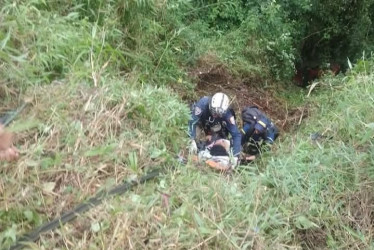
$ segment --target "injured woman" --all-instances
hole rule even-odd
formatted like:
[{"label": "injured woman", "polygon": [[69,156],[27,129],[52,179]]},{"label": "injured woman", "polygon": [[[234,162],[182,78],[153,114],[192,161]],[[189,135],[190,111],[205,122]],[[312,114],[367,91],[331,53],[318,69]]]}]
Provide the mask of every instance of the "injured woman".
[{"label": "injured woman", "polygon": [[231,161],[232,155],[230,152],[230,144],[231,146],[230,140],[224,139],[217,136],[208,135],[206,137],[206,141],[201,142],[199,146],[198,161],[204,161],[209,166],[217,170],[223,171],[227,171],[235,168]]}]

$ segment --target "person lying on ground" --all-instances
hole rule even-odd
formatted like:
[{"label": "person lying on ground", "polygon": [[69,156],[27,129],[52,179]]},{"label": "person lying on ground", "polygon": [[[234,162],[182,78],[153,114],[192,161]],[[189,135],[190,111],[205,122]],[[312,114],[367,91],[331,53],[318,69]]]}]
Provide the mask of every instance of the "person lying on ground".
[{"label": "person lying on ground", "polygon": [[198,127],[204,131],[206,135],[218,134],[220,138],[229,139],[229,133],[231,136],[232,143],[230,143],[233,153],[233,165],[237,165],[239,156],[241,151],[241,134],[236,124],[234,111],[230,107],[229,97],[223,93],[217,93],[212,96],[205,96],[192,106],[191,113],[191,117],[188,124],[188,132],[190,139],[190,145],[189,147],[190,153],[197,153],[198,150],[196,142],[196,131]]},{"label": "person lying on ground", "polygon": [[199,143],[199,156],[207,158],[211,158],[213,156],[225,156],[229,157],[230,153],[230,146],[231,144],[229,140],[225,139],[222,138],[215,134],[214,136],[210,135],[206,136],[206,140]]},{"label": "person lying on ground", "polygon": [[206,141],[203,141],[200,145],[200,150],[198,154],[197,160],[205,162],[208,166],[216,170],[223,171],[230,171],[236,167],[237,163],[233,162],[230,156],[230,141],[226,139],[221,138],[216,135],[206,135]]}]

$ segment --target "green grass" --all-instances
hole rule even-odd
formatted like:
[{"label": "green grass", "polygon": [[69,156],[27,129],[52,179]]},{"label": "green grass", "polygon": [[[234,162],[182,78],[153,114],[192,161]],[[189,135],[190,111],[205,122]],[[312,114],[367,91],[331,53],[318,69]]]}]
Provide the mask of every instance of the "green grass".
[{"label": "green grass", "polygon": [[[9,220],[3,220],[2,229],[13,227],[19,231],[26,231],[46,220],[87,199],[100,189],[108,187],[148,170],[156,165],[170,165],[184,137],[188,112],[187,107],[180,103],[176,95],[171,93],[169,89],[146,86],[138,86],[132,83],[112,78],[110,87],[92,88],[84,85],[80,86],[50,85],[45,87],[36,87],[26,94],[34,96],[33,106],[18,120],[12,124],[12,130],[17,131],[17,139],[22,156],[16,164],[6,163],[2,166],[2,183],[8,187],[2,191],[2,204],[7,214],[15,214],[14,217],[6,216]],[[34,212],[37,220],[26,220],[22,214],[29,210]],[[27,197],[28,203],[20,206],[19,200],[10,197]],[[7,244],[12,241],[4,231],[2,244]],[[63,205],[58,208],[54,206],[56,202]]]},{"label": "green grass", "polygon": [[[35,105],[28,117],[32,120],[40,122],[37,127],[30,125],[28,129],[18,129],[20,135],[38,134],[35,141],[29,139],[26,146],[20,147],[25,154],[18,163],[17,168],[5,164],[2,182],[8,187],[3,194],[3,203],[7,209],[3,213],[4,221],[3,242],[11,243],[14,234],[30,229],[45,220],[45,216],[52,218],[93,194],[95,190],[111,186],[138,174],[151,167],[162,165],[177,166],[175,170],[124,195],[110,199],[100,206],[52,233],[45,234],[38,243],[48,248],[57,247],[74,248],[78,246],[85,248],[215,248],[236,249],[259,248],[271,249],[287,247],[296,248],[372,248],[371,202],[373,198],[370,191],[373,180],[373,154],[372,104],[365,101],[373,96],[373,75],[352,75],[342,79],[327,79],[310,97],[313,107],[312,114],[299,129],[276,144],[272,154],[268,153],[255,164],[244,166],[230,175],[217,174],[203,167],[178,165],[170,159],[181,148],[188,111],[175,97],[171,98],[167,89],[144,86],[139,88],[132,84],[112,79],[111,88],[98,89],[54,87],[53,95],[46,96],[51,87],[36,88],[36,99],[44,105]],[[315,141],[310,140],[310,133],[319,132],[328,137]],[[19,200],[11,197],[27,196],[28,204],[20,207]],[[57,98],[63,96],[70,105],[61,105]],[[16,130],[20,123],[15,122],[12,127]],[[64,206],[52,206],[57,201]],[[164,114],[171,118],[166,120]],[[180,135],[180,140],[174,141]]]},{"label": "green grass", "polygon": [[[309,117],[303,119],[301,125],[288,134],[284,134],[269,153],[264,154],[256,163],[241,167],[230,175],[219,174],[190,162],[186,165],[180,165],[173,159],[185,146],[187,134],[188,107],[172,89],[176,89],[185,96],[192,96],[193,85],[188,73],[201,56],[212,53],[230,68],[231,73],[243,78],[262,79],[268,75],[263,63],[257,42],[253,40],[253,46],[247,46],[245,39],[236,39],[239,31],[233,31],[225,36],[210,33],[203,24],[193,23],[187,26],[164,10],[172,6],[150,1],[132,1],[128,8],[134,8],[133,22],[115,15],[127,10],[117,1],[110,1],[83,19],[84,9],[75,9],[67,3],[63,6],[45,5],[41,1],[12,3],[8,0],[0,12],[0,77],[0,104],[6,107],[16,106],[23,98],[32,98],[31,104],[11,125],[10,129],[16,132],[16,146],[21,150],[21,157],[17,163],[3,163],[0,167],[0,245],[7,247],[20,235],[60,215],[101,190],[132,179],[155,167],[177,167],[160,178],[140,186],[124,195],[108,199],[104,203],[57,230],[43,234],[39,241],[29,246],[34,248],[133,249],[151,248],[214,249],[261,249],[300,248],[367,249],[373,247],[372,205],[374,201],[372,193],[374,173],[373,121],[374,89],[373,62],[363,60],[345,77],[322,79],[307,97],[308,91],[279,86],[277,96],[293,107],[307,102],[311,109]],[[326,137],[316,141],[311,140],[310,135],[318,132]],[[104,2],[92,0],[88,9]],[[154,12],[147,15],[149,8]]]}]

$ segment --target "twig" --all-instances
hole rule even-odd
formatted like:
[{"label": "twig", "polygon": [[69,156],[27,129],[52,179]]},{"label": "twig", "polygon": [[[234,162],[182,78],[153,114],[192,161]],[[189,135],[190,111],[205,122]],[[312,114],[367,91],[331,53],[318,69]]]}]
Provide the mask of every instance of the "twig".
[{"label": "twig", "polygon": [[194,206],[195,211],[197,211],[201,214],[215,226],[227,239],[236,249],[240,249],[240,248],[226,233],[213,221],[206,215]]},{"label": "twig", "polygon": [[305,107],[303,107],[302,111],[298,124],[299,126],[301,123],[303,118]]},{"label": "twig", "polygon": [[210,240],[215,237],[219,234],[219,230],[217,233],[213,235],[201,242],[197,245],[195,247],[188,249],[191,250],[196,249],[201,247],[199,246],[201,246]]},{"label": "twig", "polygon": [[286,116],[282,125],[282,127],[283,129],[287,121],[289,112],[288,109],[288,105],[286,102]]}]

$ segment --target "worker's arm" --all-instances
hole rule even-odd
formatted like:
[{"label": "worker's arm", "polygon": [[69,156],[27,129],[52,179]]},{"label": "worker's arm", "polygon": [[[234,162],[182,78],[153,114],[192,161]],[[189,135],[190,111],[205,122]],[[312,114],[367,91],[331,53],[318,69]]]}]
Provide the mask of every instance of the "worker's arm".
[{"label": "worker's arm", "polygon": [[209,101],[209,97],[205,96],[198,101],[198,102],[193,105],[191,111],[191,115],[190,119],[188,123],[188,134],[191,139],[195,139],[196,135],[196,127],[200,120],[204,112],[207,112]]},{"label": "worker's arm", "polygon": [[234,116],[230,113],[226,116],[227,118],[226,122],[227,124],[227,128],[232,137],[233,141],[233,154],[236,158],[237,157],[240,155],[241,149],[241,140],[242,136],[236,124],[236,122]]}]

